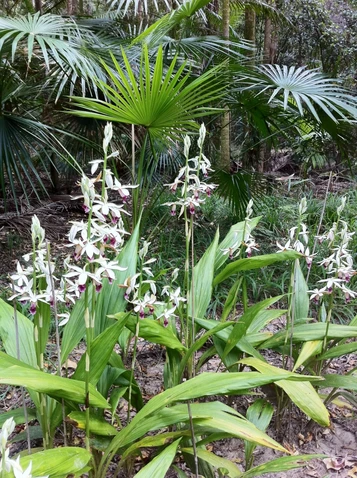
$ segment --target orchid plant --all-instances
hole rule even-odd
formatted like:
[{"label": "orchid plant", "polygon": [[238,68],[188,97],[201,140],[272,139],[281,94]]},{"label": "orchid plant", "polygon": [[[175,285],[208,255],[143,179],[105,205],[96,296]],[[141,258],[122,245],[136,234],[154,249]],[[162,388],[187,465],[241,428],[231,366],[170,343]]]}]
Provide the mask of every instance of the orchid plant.
[{"label": "orchid plant", "polygon": [[[304,283],[298,259],[305,257],[309,267],[314,254],[310,254],[308,242],[309,232],[305,224],[306,200],[300,203],[298,225],[289,232],[289,241],[276,253],[264,255],[252,254],[260,250],[252,233],[260,218],[253,218],[253,202],[249,201],[244,221],[234,225],[220,243],[218,233],[203,256],[197,261],[195,255],[195,226],[199,209],[216,187],[205,179],[213,169],[203,150],[206,128],[201,126],[197,143],[197,155],[190,157],[191,141],[187,136],[184,141],[185,164],[169,187],[176,198],[167,203],[172,214],[184,219],[186,255],[183,282],[178,281],[178,269],[165,276],[166,284],[156,283],[155,260],[150,253],[150,242],[140,239],[138,226],[130,234],[126,231],[124,217],[128,212],[130,190],[136,187],[123,185],[108,166],[108,160],[117,154],[109,151],[113,132],[111,124],[106,125],[103,143],[104,158],[91,162],[91,176],[83,174],[80,183],[85,219],[72,222],[68,237],[69,254],[60,270],[53,260],[45,232],[35,215],[32,222],[32,252],[24,256],[11,278],[12,300],[19,327],[16,340],[4,342],[6,351],[13,352],[15,343],[27,344],[29,350],[14,357],[1,352],[1,381],[27,387],[38,412],[28,411],[40,421],[45,448],[51,448],[55,431],[62,421],[65,441],[67,422],[85,430],[86,449],[78,473],[88,472],[88,457],[93,456],[92,473],[104,477],[111,461],[119,450],[122,454],[118,467],[122,466],[152,439],[151,446],[160,446],[175,439],[150,463],[142,476],[151,476],[156,458],[164,459],[170,464],[178,449],[194,456],[193,471],[197,474],[202,463],[218,463],[217,458],[205,450],[204,441],[219,431],[257,443],[267,443],[275,449],[285,450],[246,420],[238,419],[232,435],[230,430],[234,410],[218,403],[197,405],[189,401],[205,395],[239,392],[266,383],[289,382],[290,398],[307,414],[323,425],[329,424],[328,413],[309,380],[321,380],[317,377],[302,376],[267,365],[257,348],[269,348],[269,341],[278,340],[261,330],[270,321],[287,311],[270,309],[282,296],[269,298],[250,306],[245,277],[249,270],[296,259],[288,314],[296,319],[306,318],[307,287],[301,288]],[[137,350],[140,337],[165,347],[164,392],[144,404],[136,380]],[[351,236],[340,217],[329,236],[331,252],[327,269],[338,285],[332,285],[333,292],[345,291],[349,277],[354,274],[347,244]],[[233,276],[235,281],[225,301],[220,321],[205,319],[215,286]],[[51,316],[55,320],[57,351],[56,377],[49,372],[45,361]],[[84,337],[85,350],[71,379],[63,376],[62,367],[70,352]],[[239,370],[238,374],[219,373],[195,375],[212,355],[218,355],[225,371]],[[126,423],[122,423],[116,409],[123,398],[127,401]],[[146,437],[144,434],[178,424],[177,430]],[[231,477],[241,473],[226,460],[219,460],[220,466],[228,467]],[[214,344],[198,358],[195,353],[211,338]],[[31,468],[29,460],[20,463],[26,477],[38,466]],[[242,288],[243,316],[237,317],[236,306]],[[308,405],[298,401],[308,386],[311,399]],[[105,420],[103,410],[110,407],[112,412],[112,425]],[[32,317],[33,322],[16,311],[19,304]],[[288,326],[288,339],[294,341],[293,319]],[[323,297],[330,297],[328,283],[323,282]],[[4,444],[1,449],[4,464],[9,453]],[[241,372],[247,366],[256,368],[259,372]],[[303,293],[299,295],[293,290],[298,282]],[[131,363],[126,369],[124,362],[131,353]],[[118,343],[121,349],[121,356],[114,351]],[[31,359],[32,346],[35,351],[35,360]],[[342,241],[338,247],[336,237]]]}]

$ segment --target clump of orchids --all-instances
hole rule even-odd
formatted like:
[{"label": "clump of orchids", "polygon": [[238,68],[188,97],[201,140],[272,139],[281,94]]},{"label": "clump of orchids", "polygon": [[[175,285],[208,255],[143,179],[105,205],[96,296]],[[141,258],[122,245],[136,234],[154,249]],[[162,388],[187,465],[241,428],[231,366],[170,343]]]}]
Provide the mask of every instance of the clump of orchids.
[{"label": "clump of orchids", "polygon": [[[246,214],[245,219],[243,223],[243,227],[242,231],[236,231],[233,236],[233,242],[231,246],[225,249],[222,249],[223,254],[229,256],[229,259],[233,260],[236,257],[241,257],[245,253],[247,257],[251,257],[254,250],[258,252],[258,245],[255,240],[252,234],[252,226],[251,226],[253,210],[253,200],[251,199],[248,203],[246,210]],[[240,236],[239,232],[243,232]]]},{"label": "clump of orchids", "polygon": [[346,303],[357,296],[356,292],[352,291],[347,285],[356,272],[353,268],[353,259],[348,246],[354,234],[348,231],[348,225],[345,221],[341,219],[341,215],[346,205],[347,197],[342,198],[340,206],[337,209],[337,221],[333,223],[332,227],[324,234],[317,237],[319,243],[327,243],[328,251],[328,256],[318,263],[323,267],[326,273],[326,278],[318,281],[322,286],[311,291],[311,299],[317,302],[323,297],[339,291],[345,296]]},{"label": "clump of orchids", "polygon": [[279,242],[277,242],[278,252],[282,252],[288,250],[292,250],[296,251],[305,256],[306,262],[309,269],[312,263],[314,254],[310,254],[310,249],[308,245],[309,241],[309,232],[307,226],[304,222],[306,218],[307,205],[307,201],[305,197],[303,197],[299,205],[298,212],[298,217],[297,226],[292,227],[289,231],[289,238],[283,247]]},{"label": "clump of orchids", "polygon": [[[123,186],[107,166],[107,160],[117,153],[108,154],[108,149],[113,133],[112,126],[109,122],[105,128],[103,144],[104,159],[93,161],[91,169],[92,175],[96,172],[99,165],[103,164],[102,172],[92,179],[83,173],[80,184],[82,195],[73,199],[83,199],[83,210],[88,214],[87,220],[73,221],[68,237],[69,243],[67,247],[74,249],[72,255],[66,258],[64,262],[64,273],[60,280],[54,275],[55,267],[50,257],[49,246],[45,238],[45,232],[36,216],[33,216],[31,229],[32,239],[32,253],[23,256],[24,266],[18,261],[16,273],[10,276],[12,283],[13,294],[10,300],[17,298],[23,303],[30,302],[29,312],[35,316],[39,300],[53,306],[56,301],[69,305],[74,303],[87,288],[89,283],[93,283],[97,293],[101,290],[104,278],[111,282],[115,279],[115,271],[125,269],[120,266],[116,258],[124,243],[124,237],[128,234],[125,230],[122,215],[125,211],[124,207],[129,195],[129,189],[136,186]],[[120,203],[110,201],[108,197],[111,189],[118,194]],[[59,325],[64,325],[69,317],[68,313],[58,314],[64,318]]]},{"label": "clump of orchids", "polygon": [[[32,239],[32,253],[23,255],[23,261],[17,263],[17,272],[10,276],[13,293],[9,300],[16,299],[25,305],[29,304],[29,313],[35,316],[40,302],[48,304],[52,307],[59,303],[67,307],[73,305],[91,284],[97,293],[101,291],[104,279],[112,283],[116,277],[116,272],[125,270],[118,262],[117,258],[124,244],[125,237],[129,234],[124,228],[123,214],[129,214],[125,208],[130,196],[130,189],[138,186],[122,185],[108,166],[108,159],[117,156],[116,151],[108,155],[108,150],[113,134],[112,124],[108,123],[105,127],[103,145],[104,159],[91,161],[91,177],[83,174],[80,183],[81,195],[74,198],[83,200],[83,209],[87,215],[86,220],[73,221],[68,236],[68,247],[73,251],[64,261],[61,279],[55,275],[55,265],[51,260],[49,246],[45,238],[45,232],[35,214],[32,219],[31,231]],[[150,266],[156,259],[147,257],[150,243],[145,241],[139,253],[139,272],[127,278],[122,286],[126,289],[125,297],[140,318],[153,315],[166,325],[178,306],[183,300],[180,296],[180,288],[174,288],[173,283],[177,276],[177,270],[173,273],[170,285],[164,287],[161,294],[163,301],[157,299],[156,286]],[[61,319],[59,326],[65,325],[70,317],[69,311],[56,315]],[[187,193],[190,189],[188,182],[192,180],[193,174],[190,167],[187,171]],[[209,161],[205,160],[204,170],[209,169]]]},{"label": "clump of orchids", "polygon": [[[337,210],[337,221],[333,223],[332,227],[325,234],[315,237],[319,244],[327,243],[328,252],[328,256],[317,263],[325,269],[326,278],[318,281],[322,286],[309,291],[310,295],[310,299],[318,303],[322,297],[339,291],[343,293],[346,303],[357,296],[356,292],[352,291],[347,285],[356,272],[353,268],[353,259],[350,251],[348,245],[354,234],[348,231],[348,224],[340,217],[346,205],[346,196],[341,199],[341,203]],[[289,238],[285,245],[277,244],[280,252],[287,250],[294,250],[304,255],[309,269],[316,254],[310,253],[309,244],[309,231],[304,221],[306,217],[307,205],[306,198],[303,198],[299,205],[299,213],[297,225],[289,230]]]},{"label": "clump of orchids", "polygon": [[207,183],[201,178],[208,178],[208,173],[212,171],[211,167],[211,163],[207,157],[203,154],[203,146],[206,134],[206,129],[204,124],[202,124],[199,131],[199,137],[197,143],[199,150],[198,155],[190,158],[191,139],[187,135],[184,140],[184,147],[185,165],[180,169],[178,174],[173,183],[165,185],[170,188],[171,192],[176,193],[177,189],[180,188],[180,194],[176,200],[165,204],[171,207],[171,215],[175,216],[177,208],[180,207],[179,217],[187,211],[192,216],[196,214],[197,210],[205,200],[205,198],[210,196],[216,185]]}]

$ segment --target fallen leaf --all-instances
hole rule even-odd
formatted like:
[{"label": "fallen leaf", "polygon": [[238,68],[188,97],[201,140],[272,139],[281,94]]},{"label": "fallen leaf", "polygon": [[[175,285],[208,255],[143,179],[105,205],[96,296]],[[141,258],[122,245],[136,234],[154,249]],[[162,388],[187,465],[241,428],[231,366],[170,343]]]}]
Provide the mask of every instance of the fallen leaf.
[{"label": "fallen leaf", "polygon": [[324,463],[327,469],[328,470],[332,469],[337,471],[345,468],[346,464],[346,462],[345,458],[341,457],[335,457],[333,458],[328,458],[323,460]]},{"label": "fallen leaf", "polygon": [[347,474],[348,477],[353,478],[357,478],[357,466],[354,467],[354,468],[350,470]]},{"label": "fallen leaf", "polygon": [[76,369],[77,367],[77,362],[74,361],[70,359],[68,359],[64,364],[62,368],[69,368]]}]

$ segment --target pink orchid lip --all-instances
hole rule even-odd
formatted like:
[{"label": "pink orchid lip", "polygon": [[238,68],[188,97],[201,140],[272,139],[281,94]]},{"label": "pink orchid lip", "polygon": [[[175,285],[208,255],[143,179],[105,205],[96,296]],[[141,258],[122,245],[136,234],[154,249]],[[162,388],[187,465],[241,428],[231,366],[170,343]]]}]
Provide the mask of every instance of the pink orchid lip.
[{"label": "pink orchid lip", "polygon": [[35,303],[31,303],[29,310],[29,311],[31,315],[35,315],[36,314],[37,304]]},{"label": "pink orchid lip", "polygon": [[86,285],[84,284],[80,284],[78,287],[79,292],[82,293],[86,290]]}]

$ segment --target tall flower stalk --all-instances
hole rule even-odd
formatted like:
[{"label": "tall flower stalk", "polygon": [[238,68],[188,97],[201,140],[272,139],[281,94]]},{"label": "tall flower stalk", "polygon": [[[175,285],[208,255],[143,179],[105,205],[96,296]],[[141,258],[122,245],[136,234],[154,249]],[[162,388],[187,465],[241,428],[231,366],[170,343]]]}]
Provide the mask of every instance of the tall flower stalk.
[{"label": "tall flower stalk", "polygon": [[[180,169],[178,174],[173,183],[167,185],[174,194],[179,189],[180,193],[175,201],[166,203],[171,209],[171,215],[175,216],[179,208],[179,217],[183,216],[185,225],[185,254],[184,277],[184,292],[187,300],[186,315],[184,320],[181,315],[181,339],[184,339],[186,346],[189,347],[195,342],[195,312],[194,299],[195,295],[194,286],[194,219],[201,205],[211,194],[216,185],[208,184],[204,180],[212,170],[210,160],[203,154],[203,147],[206,134],[206,129],[203,123],[200,128],[197,144],[198,148],[198,153],[195,157],[190,157],[191,140],[187,135],[184,140],[184,149],[185,165]],[[194,358],[188,366],[188,373],[190,377],[194,375]]]},{"label": "tall flower stalk", "polygon": [[[334,299],[339,295],[343,294],[347,303],[357,296],[356,292],[352,291],[348,286],[351,279],[356,273],[353,267],[353,258],[348,247],[354,233],[349,232],[348,225],[342,218],[342,213],[347,203],[347,197],[345,196],[341,199],[341,203],[337,208],[337,220],[327,232],[317,238],[320,243],[327,243],[328,251],[327,256],[318,264],[323,267],[327,277],[317,282],[322,286],[310,291],[312,300],[320,304],[320,309],[324,308],[327,312],[318,316],[326,322],[326,330],[323,342],[322,353],[326,351],[329,327],[331,322],[334,304]],[[327,299],[327,308],[325,308],[325,299]],[[320,367],[319,373],[322,371]]]}]

